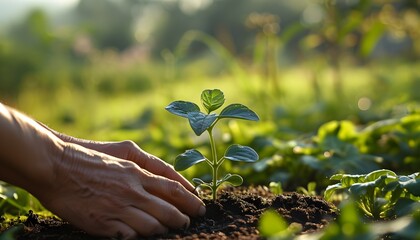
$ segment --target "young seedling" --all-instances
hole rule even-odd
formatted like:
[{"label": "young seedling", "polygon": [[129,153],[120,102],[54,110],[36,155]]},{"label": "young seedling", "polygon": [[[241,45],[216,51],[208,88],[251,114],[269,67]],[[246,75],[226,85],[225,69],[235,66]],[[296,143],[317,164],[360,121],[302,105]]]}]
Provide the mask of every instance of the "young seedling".
[{"label": "young seedling", "polygon": [[199,106],[194,103],[186,101],[175,101],[168,105],[165,109],[171,113],[188,119],[191,127],[195,134],[199,136],[206,131],[208,132],[211,151],[211,159],[207,158],[196,149],[190,149],[177,156],[174,163],[174,170],[181,171],[201,162],[205,162],[212,168],[212,182],[208,183],[199,178],[192,178],[197,187],[202,186],[211,188],[213,200],[217,200],[217,190],[220,185],[225,182],[232,184],[234,186],[242,185],[243,179],[240,175],[228,173],[221,179],[218,178],[218,170],[222,163],[226,160],[245,162],[254,162],[258,160],[259,156],[252,148],[236,144],[229,146],[222,157],[218,158],[213,132],[214,127],[219,120],[227,118],[241,119],[255,121],[259,120],[257,114],[242,104],[232,104],[227,106],[218,114],[213,112],[224,104],[225,100],[223,92],[217,89],[212,90],[204,90],[201,95],[201,101],[207,113],[201,112]]}]

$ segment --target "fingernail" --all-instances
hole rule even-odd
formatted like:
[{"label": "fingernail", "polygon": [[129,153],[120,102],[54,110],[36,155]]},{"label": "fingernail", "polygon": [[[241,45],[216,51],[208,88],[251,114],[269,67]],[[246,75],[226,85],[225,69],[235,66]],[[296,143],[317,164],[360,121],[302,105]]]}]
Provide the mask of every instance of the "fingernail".
[{"label": "fingernail", "polygon": [[199,216],[204,216],[206,212],[206,207],[204,206],[200,206],[199,211]]}]

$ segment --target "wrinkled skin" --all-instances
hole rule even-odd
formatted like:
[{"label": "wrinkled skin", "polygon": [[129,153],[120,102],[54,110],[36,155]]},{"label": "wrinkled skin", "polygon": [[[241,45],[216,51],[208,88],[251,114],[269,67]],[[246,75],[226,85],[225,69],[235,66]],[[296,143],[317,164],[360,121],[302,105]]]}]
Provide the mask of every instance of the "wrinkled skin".
[{"label": "wrinkled skin", "polygon": [[190,222],[189,218],[205,214],[204,203],[193,193],[194,189],[192,185],[169,165],[158,158],[144,151],[131,141],[115,142],[95,142],[78,139],[61,134],[0,103],[0,175],[2,180],[26,189],[36,196],[47,208],[62,218],[92,234],[127,239],[132,239],[139,235],[144,236],[165,233],[170,228],[187,228]]}]

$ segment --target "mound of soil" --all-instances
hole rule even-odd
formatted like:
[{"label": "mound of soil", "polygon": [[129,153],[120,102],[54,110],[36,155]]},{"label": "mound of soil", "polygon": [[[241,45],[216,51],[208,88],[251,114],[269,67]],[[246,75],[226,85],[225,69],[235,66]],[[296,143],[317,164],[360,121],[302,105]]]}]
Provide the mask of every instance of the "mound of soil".
[{"label": "mound of soil", "polygon": [[[295,193],[289,193],[281,195],[275,195],[268,191],[267,187],[252,187],[250,188],[229,188],[221,191],[217,201],[205,200],[207,211],[205,216],[198,218],[192,219],[189,229],[183,230],[172,230],[167,234],[150,238],[151,239],[234,239],[242,238],[253,239],[260,239],[258,228],[258,221],[262,212],[268,208],[274,209],[290,223],[297,223],[302,225],[302,233],[308,233],[316,231],[322,228],[337,217],[337,213],[334,207],[319,197],[311,197],[302,195]],[[70,239],[75,240],[108,239],[91,236],[67,223],[55,218],[39,218],[34,214],[30,213],[27,220],[23,225],[17,224],[8,231],[15,229],[16,239],[23,239],[48,240],[53,239],[68,240]]]}]

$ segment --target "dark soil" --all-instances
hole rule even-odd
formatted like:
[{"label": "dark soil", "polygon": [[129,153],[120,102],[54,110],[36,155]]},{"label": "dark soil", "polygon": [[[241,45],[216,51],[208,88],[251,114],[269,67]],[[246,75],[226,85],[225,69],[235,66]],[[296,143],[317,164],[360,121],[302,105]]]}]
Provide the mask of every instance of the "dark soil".
[{"label": "dark soil", "polygon": [[[207,212],[205,216],[191,220],[191,224],[189,228],[185,230],[173,230],[165,235],[156,236],[151,239],[236,239],[240,238],[253,239],[261,239],[258,229],[258,221],[261,213],[268,208],[274,209],[290,223],[299,223],[302,227],[302,233],[308,233],[317,231],[336,218],[337,214],[334,207],[325,201],[318,197],[311,197],[302,195],[295,193],[289,193],[277,196],[269,192],[267,188],[263,187],[255,187],[251,188],[232,188],[226,189],[220,192],[219,199],[215,202],[208,200],[204,200],[207,206]],[[30,212],[27,220],[21,225],[17,220],[15,226],[7,230],[16,230],[16,239],[25,239],[48,240],[52,239],[67,240],[71,239],[75,240],[106,239],[91,236],[67,223],[57,218],[41,218]]]}]

